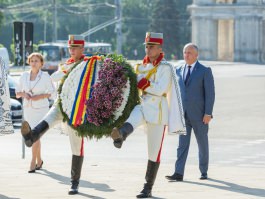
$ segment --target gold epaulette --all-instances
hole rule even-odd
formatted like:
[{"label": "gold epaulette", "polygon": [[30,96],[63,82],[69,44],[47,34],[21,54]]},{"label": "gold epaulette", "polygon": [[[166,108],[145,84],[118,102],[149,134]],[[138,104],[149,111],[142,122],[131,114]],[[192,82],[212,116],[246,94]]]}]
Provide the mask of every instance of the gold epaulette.
[{"label": "gold epaulette", "polygon": [[139,74],[139,69],[138,69],[141,64],[136,64],[135,68],[136,74]]}]

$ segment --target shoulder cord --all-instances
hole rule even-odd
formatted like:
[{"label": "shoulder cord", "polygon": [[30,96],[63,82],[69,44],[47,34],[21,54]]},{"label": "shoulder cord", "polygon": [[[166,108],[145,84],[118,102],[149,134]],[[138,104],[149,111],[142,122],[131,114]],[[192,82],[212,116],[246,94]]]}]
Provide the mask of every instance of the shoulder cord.
[{"label": "shoulder cord", "polygon": [[142,71],[144,72],[139,71],[138,69],[140,65],[141,64],[137,64],[136,69],[136,74],[143,74],[147,73],[146,77],[145,78],[149,80],[151,76],[157,72],[157,66],[153,66],[155,67],[147,71]]}]

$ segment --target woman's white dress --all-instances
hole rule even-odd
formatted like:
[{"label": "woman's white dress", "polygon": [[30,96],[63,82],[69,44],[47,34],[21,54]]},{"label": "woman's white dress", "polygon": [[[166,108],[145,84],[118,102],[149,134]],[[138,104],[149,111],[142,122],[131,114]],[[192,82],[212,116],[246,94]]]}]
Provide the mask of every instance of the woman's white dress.
[{"label": "woman's white dress", "polygon": [[[56,94],[56,90],[51,78],[49,74],[45,72],[41,71],[40,70],[35,80],[33,81],[30,80],[30,71],[28,71],[23,73],[21,77],[20,76],[19,84],[16,89],[16,92],[21,92],[25,91],[27,93],[31,93],[32,95],[47,94],[51,94],[53,99],[54,98]],[[39,123],[49,110],[49,103],[48,98],[41,99],[36,101],[28,100],[24,98],[23,101],[23,110],[24,120],[25,120],[30,124],[31,128],[33,128]]]}]

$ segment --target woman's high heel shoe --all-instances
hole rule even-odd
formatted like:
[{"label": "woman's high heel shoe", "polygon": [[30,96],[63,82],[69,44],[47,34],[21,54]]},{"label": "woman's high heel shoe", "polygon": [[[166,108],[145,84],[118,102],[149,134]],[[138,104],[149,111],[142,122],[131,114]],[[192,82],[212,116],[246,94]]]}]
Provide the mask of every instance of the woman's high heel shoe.
[{"label": "woman's high heel shoe", "polygon": [[29,170],[28,173],[35,173],[35,169],[31,169],[33,170]]},{"label": "woman's high heel shoe", "polygon": [[37,170],[40,170],[42,168],[43,162],[43,160],[41,164],[38,168],[37,164],[35,169]]}]

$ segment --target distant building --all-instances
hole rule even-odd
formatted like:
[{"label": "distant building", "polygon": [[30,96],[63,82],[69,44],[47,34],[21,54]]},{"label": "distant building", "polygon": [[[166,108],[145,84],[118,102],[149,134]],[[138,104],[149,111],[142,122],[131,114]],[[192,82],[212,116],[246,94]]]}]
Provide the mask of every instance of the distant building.
[{"label": "distant building", "polygon": [[196,43],[200,50],[200,59],[211,60],[236,61],[244,62],[265,63],[265,0],[193,0],[193,4],[187,7],[191,14],[192,28],[192,42]]}]

